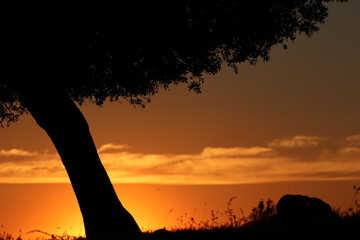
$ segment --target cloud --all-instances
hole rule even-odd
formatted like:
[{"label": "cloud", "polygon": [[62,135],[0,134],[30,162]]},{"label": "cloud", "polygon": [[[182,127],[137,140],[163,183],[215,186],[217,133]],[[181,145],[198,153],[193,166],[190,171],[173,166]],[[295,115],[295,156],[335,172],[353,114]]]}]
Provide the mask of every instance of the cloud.
[{"label": "cloud", "polygon": [[337,153],[339,157],[340,158],[344,160],[345,160],[357,158],[359,159],[360,157],[360,136],[359,134],[357,135],[352,135],[347,137],[342,141],[340,141],[340,149],[339,147]]},{"label": "cloud", "polygon": [[11,157],[32,157],[37,155],[37,152],[30,152],[25,150],[13,148],[14,149],[7,150],[1,149],[0,152],[0,156]]},{"label": "cloud", "polygon": [[66,172],[58,154],[54,153],[49,153],[48,151],[38,152],[32,152],[27,150],[17,149],[12,149],[8,150],[0,150],[0,182],[11,183],[17,183],[44,182],[69,182]]},{"label": "cloud", "polygon": [[354,135],[346,137],[345,140],[347,145],[349,146],[356,147],[360,147],[360,134],[356,135]]},{"label": "cloud", "polygon": [[99,149],[98,147],[98,153],[99,153],[109,150],[120,150],[128,148],[128,146],[126,145],[122,145],[110,143],[102,145]]},{"label": "cloud", "polygon": [[[287,139],[276,139],[266,146],[240,147],[206,147],[197,153],[187,154],[152,154],[132,153],[127,146],[111,143],[99,147],[99,155],[113,183],[141,183],[206,184],[226,184],[305,180],[322,180],[359,179],[360,167],[360,147],[352,146],[353,142],[357,141],[355,137],[343,139],[341,146],[330,151],[325,147],[330,145],[326,141],[319,143],[323,138],[306,136],[297,136]],[[19,162],[11,158],[6,161],[0,161],[0,182],[70,182],[58,155],[45,152],[32,153],[26,150],[18,151],[3,150],[8,154],[19,155],[28,160]],[[314,151],[306,161],[297,161],[295,153],[306,151]],[[292,151],[294,155],[286,154],[287,151]]]},{"label": "cloud", "polygon": [[317,136],[294,136],[294,137],[283,139],[275,139],[269,142],[268,146],[272,148],[297,148],[314,147],[318,146],[322,138]]},{"label": "cloud", "polygon": [[356,135],[354,135],[346,137],[344,143],[344,148],[350,148],[347,150],[351,151],[353,150],[357,151],[354,149],[360,149],[360,134]]},{"label": "cloud", "polygon": [[[197,154],[166,154],[136,154],[128,152],[110,153],[101,154],[101,158],[113,182],[152,183],[212,184],[245,183],[305,180],[324,180],[347,179],[359,179],[360,165],[355,159],[344,162],[339,160],[336,154],[330,155],[330,153],[325,157],[312,158],[310,161],[299,161],[292,156],[286,156],[278,153],[273,149],[269,147],[252,147],[246,148],[242,147],[222,148],[207,147]],[[317,140],[321,138],[306,138],[308,140],[313,139]],[[318,149],[320,154],[325,149]],[[293,138],[299,140],[304,138]]]},{"label": "cloud", "polygon": [[270,148],[260,147],[254,146],[256,147],[243,148],[245,147],[222,148],[214,148],[208,147],[204,148],[201,154],[204,157],[212,158],[221,157],[228,157],[226,158],[233,157],[242,157],[259,156],[264,154],[268,154],[274,151]]},{"label": "cloud", "polygon": [[352,155],[356,154],[356,155],[360,154],[360,148],[352,147],[343,147],[345,148],[340,148],[339,151],[340,154],[343,155]]}]

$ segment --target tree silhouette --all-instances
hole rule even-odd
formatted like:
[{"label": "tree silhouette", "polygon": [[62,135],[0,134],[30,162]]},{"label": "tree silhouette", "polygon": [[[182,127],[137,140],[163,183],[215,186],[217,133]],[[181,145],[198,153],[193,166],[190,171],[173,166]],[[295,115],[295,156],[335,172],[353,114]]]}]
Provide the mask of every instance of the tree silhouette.
[{"label": "tree silhouette", "polygon": [[172,84],[187,84],[189,89],[199,93],[205,74],[216,74],[225,63],[237,72],[237,64],[248,61],[251,65],[260,60],[268,61],[271,47],[279,44],[286,48],[286,43],[295,39],[300,32],[309,36],[319,30],[318,25],[324,22],[327,15],[326,3],[333,0],[245,0],[241,1],[227,0],[192,0],[148,1],[144,0],[114,1],[65,1],[36,3],[27,1],[21,5],[14,1],[2,3],[2,13],[0,17],[1,44],[0,87],[0,119],[3,126],[14,122],[23,114],[29,112],[50,137],[58,152],[69,176],[82,213],[86,234],[89,239],[136,238],[141,231],[132,217],[122,206],[100,161],[86,121],[76,104],[82,104],[85,100],[101,106],[106,101],[127,101],[134,105],[145,106],[160,89],[167,88]]}]

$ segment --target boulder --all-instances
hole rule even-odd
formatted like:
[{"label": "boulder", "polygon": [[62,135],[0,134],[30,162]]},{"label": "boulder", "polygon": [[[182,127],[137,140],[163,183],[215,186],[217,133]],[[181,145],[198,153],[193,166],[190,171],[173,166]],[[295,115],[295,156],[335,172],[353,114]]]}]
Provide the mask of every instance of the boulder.
[{"label": "boulder", "polygon": [[278,202],[276,207],[277,209],[277,217],[285,219],[313,219],[327,217],[332,215],[332,209],[330,205],[318,198],[301,195],[284,195]]}]

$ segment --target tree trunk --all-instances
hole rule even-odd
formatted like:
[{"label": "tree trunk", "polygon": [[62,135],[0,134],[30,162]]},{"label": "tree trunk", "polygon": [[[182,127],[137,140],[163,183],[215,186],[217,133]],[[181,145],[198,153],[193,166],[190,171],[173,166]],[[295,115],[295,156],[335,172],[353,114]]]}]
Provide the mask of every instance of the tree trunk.
[{"label": "tree trunk", "polygon": [[118,199],[114,189],[106,172],[100,160],[86,121],[76,104],[66,95],[55,93],[44,93],[40,90],[23,95],[23,102],[40,127],[44,129],[51,139],[59,154],[68,174],[79,204],[84,223],[86,235],[88,239],[135,239],[139,237],[141,232],[137,224],[133,218],[122,205]]}]

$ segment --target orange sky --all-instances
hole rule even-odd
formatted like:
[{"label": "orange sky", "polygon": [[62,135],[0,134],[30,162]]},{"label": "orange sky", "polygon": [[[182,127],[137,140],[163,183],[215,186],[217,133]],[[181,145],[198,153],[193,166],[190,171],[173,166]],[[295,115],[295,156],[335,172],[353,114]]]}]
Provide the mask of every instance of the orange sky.
[{"label": "orange sky", "polygon": [[[225,67],[218,75],[206,77],[202,94],[189,93],[183,86],[172,87],[169,91],[161,91],[145,109],[134,108],[128,104],[106,104],[101,108],[86,104],[80,108],[86,117],[103,163],[114,183],[198,184],[233,184],[302,181],[334,181],[347,180],[355,182],[360,179],[360,80],[360,27],[360,1],[349,0],[347,4],[331,4],[329,17],[318,33],[309,38],[301,36],[285,50],[274,48],[269,62],[251,66],[245,63],[239,66],[239,75],[235,74]],[[68,182],[65,171],[48,137],[35,123],[31,116],[23,116],[18,123],[8,128],[0,129],[0,183],[41,183]],[[18,207],[13,204],[9,208],[16,212]],[[328,184],[328,191],[334,191]]]}]

